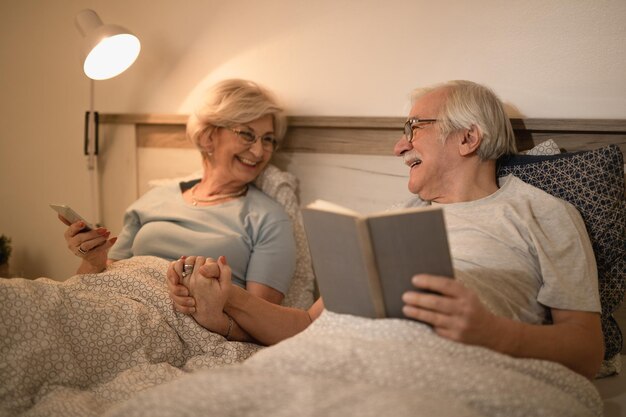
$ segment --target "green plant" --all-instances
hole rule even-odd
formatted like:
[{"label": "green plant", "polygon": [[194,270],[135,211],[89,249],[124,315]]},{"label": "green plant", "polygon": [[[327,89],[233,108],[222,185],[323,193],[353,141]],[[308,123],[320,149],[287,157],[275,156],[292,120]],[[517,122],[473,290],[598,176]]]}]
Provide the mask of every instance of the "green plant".
[{"label": "green plant", "polygon": [[4,234],[0,236],[0,265],[8,262],[9,259],[11,254],[12,249],[11,244],[11,238],[6,236]]}]

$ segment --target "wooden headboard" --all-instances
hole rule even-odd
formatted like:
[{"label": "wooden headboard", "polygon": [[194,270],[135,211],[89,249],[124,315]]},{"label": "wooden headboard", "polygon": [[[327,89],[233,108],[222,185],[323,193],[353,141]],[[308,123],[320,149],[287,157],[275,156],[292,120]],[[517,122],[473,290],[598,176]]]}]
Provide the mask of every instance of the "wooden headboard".
[{"label": "wooden headboard", "polygon": [[[292,116],[288,118],[289,129],[280,150],[284,153],[292,152],[370,155],[389,155],[400,134],[405,119],[398,117],[358,117]],[[613,143],[619,146],[626,154],[626,119],[511,119],[518,143],[518,149],[522,151],[550,138],[554,139],[562,148],[568,151],[591,149]],[[192,147],[185,137],[186,115],[119,114],[103,114],[100,118],[100,124],[127,125],[135,125],[137,144],[141,147],[164,147],[177,148]]]},{"label": "wooden headboard", "polygon": [[[305,205],[316,198],[323,198],[363,211],[381,210],[396,202],[405,200],[409,195],[406,189],[408,170],[392,153],[393,146],[400,136],[405,119],[400,117],[338,117],[292,116],[288,118],[289,128],[283,144],[272,160],[274,164],[295,174],[300,182],[300,202]],[[122,215],[125,208],[148,188],[148,183],[156,179],[185,176],[202,168],[199,154],[185,136],[186,115],[123,114],[101,114],[100,119],[100,150],[102,210],[104,223],[113,230],[121,227]],[[520,152],[550,138],[555,140],[560,147],[568,151],[591,149],[616,143],[626,155],[626,119],[511,119]]]}]

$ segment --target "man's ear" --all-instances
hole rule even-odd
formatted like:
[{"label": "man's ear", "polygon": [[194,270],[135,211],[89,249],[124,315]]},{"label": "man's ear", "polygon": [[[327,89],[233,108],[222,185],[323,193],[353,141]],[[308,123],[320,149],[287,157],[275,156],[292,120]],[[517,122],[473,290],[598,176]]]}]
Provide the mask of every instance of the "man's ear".
[{"label": "man's ear", "polygon": [[459,151],[462,156],[467,156],[477,152],[480,145],[482,141],[482,132],[478,126],[472,125],[470,129],[465,132],[460,142],[459,147]]}]

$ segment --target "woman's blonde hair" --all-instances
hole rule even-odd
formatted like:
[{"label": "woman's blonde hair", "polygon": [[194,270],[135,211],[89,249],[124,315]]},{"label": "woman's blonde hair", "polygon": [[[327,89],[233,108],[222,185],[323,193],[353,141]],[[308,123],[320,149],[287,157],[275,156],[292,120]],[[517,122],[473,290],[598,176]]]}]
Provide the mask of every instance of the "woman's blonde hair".
[{"label": "woman's blonde hair", "polygon": [[233,128],[239,125],[248,123],[265,116],[272,115],[274,134],[279,143],[282,139],[286,131],[287,124],[284,112],[272,94],[266,89],[251,81],[240,79],[229,79],[220,82],[208,89],[203,101],[189,117],[186,128],[187,136],[195,146],[201,149],[200,142],[202,135],[211,135],[214,129],[221,127]]},{"label": "woman's blonde hair", "polygon": [[470,81],[460,80],[455,80],[431,88],[415,90],[412,95],[413,102],[432,90],[446,89],[447,95],[438,115],[440,132],[444,141],[450,133],[463,129],[470,129],[474,124],[482,134],[482,141],[477,153],[482,160],[496,159],[503,155],[517,153],[516,142],[511,123],[505,111],[502,103],[492,90],[482,85]]}]

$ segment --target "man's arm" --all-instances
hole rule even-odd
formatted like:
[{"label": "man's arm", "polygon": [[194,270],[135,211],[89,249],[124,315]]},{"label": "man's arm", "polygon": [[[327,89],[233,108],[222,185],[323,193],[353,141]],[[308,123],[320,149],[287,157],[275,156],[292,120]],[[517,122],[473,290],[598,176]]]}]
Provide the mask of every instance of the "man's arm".
[{"label": "man's arm", "polygon": [[306,329],[323,311],[323,303],[320,297],[308,311],[273,304],[239,287],[233,286],[223,311],[233,318],[241,328],[261,344],[268,345],[273,345]]},{"label": "man's arm", "polygon": [[[275,304],[239,287],[231,285],[231,270],[222,256],[216,261],[199,257],[187,257],[187,262],[196,265],[186,285],[180,279],[183,270],[184,258],[171,264],[167,273],[168,292],[176,310],[193,316],[199,324],[212,331],[225,335],[229,335],[231,340],[246,341],[254,341],[266,345],[275,344],[302,331],[315,319],[320,315],[324,307],[321,298],[307,311]],[[229,324],[229,315],[235,322]]]},{"label": "man's arm", "polygon": [[503,323],[498,327],[502,329],[502,344],[499,351],[518,357],[526,357],[551,360],[562,364],[589,379],[593,379],[598,371],[604,356],[603,338],[601,329],[600,314],[588,312],[552,309],[553,325],[531,325],[503,318]]},{"label": "man's arm", "polygon": [[603,359],[604,349],[599,313],[552,309],[553,325],[533,325],[494,315],[485,308],[474,292],[464,287],[461,282],[447,278],[428,275],[419,275],[413,278],[413,284],[420,289],[426,289],[440,293],[434,294],[415,292],[406,292],[403,297],[405,304],[403,311],[406,316],[429,323],[440,336],[459,342],[481,346],[516,357],[542,359],[557,362],[590,379],[594,378]]}]

